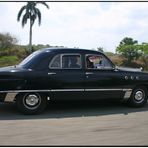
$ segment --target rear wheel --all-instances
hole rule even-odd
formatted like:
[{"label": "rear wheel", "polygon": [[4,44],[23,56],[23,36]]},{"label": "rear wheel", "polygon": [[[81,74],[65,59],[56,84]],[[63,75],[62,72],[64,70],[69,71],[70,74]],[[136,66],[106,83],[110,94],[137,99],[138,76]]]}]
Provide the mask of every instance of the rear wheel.
[{"label": "rear wheel", "polygon": [[42,112],[46,108],[47,104],[47,100],[45,95],[37,93],[21,93],[17,95],[16,99],[16,103],[19,110],[24,114],[38,114]]},{"label": "rear wheel", "polygon": [[133,91],[131,96],[128,102],[129,105],[135,107],[140,107],[144,106],[147,102],[148,94],[148,90],[143,86],[138,86],[140,87],[136,87]]}]

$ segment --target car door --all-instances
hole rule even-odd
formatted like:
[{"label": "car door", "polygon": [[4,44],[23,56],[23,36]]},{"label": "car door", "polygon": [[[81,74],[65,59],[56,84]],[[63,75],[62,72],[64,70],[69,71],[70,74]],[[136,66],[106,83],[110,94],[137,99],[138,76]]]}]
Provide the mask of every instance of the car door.
[{"label": "car door", "polygon": [[82,58],[80,54],[78,53],[64,53],[66,54],[61,54],[55,55],[49,66],[50,69],[48,73],[48,80],[49,88],[51,89],[52,95],[55,99],[67,99],[69,100],[74,99],[78,99],[83,98],[84,94],[84,80],[85,74],[84,70],[82,70]]},{"label": "car door", "polygon": [[124,95],[126,90],[124,88],[126,84],[125,81],[123,74],[121,72],[117,71],[114,69],[112,64],[108,58],[102,54],[87,54],[85,59],[86,66],[85,73],[85,94],[86,98],[96,99],[101,98],[99,99],[110,98],[122,98]]}]

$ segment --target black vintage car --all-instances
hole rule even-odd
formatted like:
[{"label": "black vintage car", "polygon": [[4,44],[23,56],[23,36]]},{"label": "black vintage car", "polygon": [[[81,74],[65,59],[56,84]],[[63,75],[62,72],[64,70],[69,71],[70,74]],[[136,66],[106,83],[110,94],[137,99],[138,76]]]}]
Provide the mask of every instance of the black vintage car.
[{"label": "black vintage car", "polygon": [[103,53],[95,51],[83,49],[56,48],[55,48],[50,48],[41,50],[35,52],[29,56],[18,65],[9,67],[0,68],[0,102],[7,102],[16,101],[18,108],[22,113],[29,114],[35,114],[39,113],[44,110],[48,102],[58,99],[66,99],[70,100],[83,99],[100,99],[111,98],[118,99],[122,100],[135,107],[139,107],[143,106],[147,103],[148,93],[148,73],[143,72],[139,69],[125,68],[117,68]]}]

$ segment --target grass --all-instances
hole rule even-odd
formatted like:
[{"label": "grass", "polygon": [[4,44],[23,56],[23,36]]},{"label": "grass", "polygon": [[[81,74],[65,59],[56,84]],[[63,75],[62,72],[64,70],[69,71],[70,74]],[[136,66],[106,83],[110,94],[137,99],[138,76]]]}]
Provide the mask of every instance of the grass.
[{"label": "grass", "polygon": [[3,56],[1,57],[0,58],[0,67],[10,66],[18,64],[20,62],[17,56]]}]

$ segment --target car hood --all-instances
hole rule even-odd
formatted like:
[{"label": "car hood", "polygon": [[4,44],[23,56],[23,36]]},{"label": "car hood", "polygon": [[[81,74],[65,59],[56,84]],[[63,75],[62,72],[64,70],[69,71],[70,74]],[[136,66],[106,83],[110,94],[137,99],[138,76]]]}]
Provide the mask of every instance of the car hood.
[{"label": "car hood", "polygon": [[135,68],[123,67],[116,67],[118,70],[132,72],[142,72],[142,68]]}]

